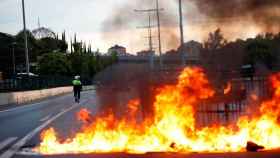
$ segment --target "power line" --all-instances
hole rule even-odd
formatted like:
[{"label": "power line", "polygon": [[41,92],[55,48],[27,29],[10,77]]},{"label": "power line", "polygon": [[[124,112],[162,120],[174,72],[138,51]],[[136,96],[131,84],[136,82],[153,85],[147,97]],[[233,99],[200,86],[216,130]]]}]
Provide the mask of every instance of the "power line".
[{"label": "power line", "polygon": [[157,20],[158,36],[158,46],[159,52],[160,66],[162,66],[162,52],[161,41],[161,37],[160,20],[160,16],[159,12],[164,10],[163,8],[159,8],[159,2],[160,1],[156,0],[156,8],[148,9],[144,9],[140,10],[136,9],[133,11],[138,12],[144,12],[148,13],[149,17],[149,25],[144,27],[148,29],[149,48],[150,49],[148,50],[153,51],[153,41],[152,32],[151,17],[151,13],[154,12],[156,13]]},{"label": "power line", "polygon": [[148,12],[148,24],[147,26],[137,27],[138,28],[143,28],[148,30],[148,36],[145,38],[148,38],[149,47],[149,51],[152,52],[153,50],[153,43],[152,28],[155,27],[151,25],[151,10],[136,10],[139,12]]}]

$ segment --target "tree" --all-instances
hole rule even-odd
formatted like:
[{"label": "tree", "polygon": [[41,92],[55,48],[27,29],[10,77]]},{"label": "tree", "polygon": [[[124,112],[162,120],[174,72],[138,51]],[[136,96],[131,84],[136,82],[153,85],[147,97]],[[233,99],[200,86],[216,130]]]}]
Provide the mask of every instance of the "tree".
[{"label": "tree", "polygon": [[39,51],[38,55],[42,55],[46,53],[53,52],[61,52],[66,53],[68,46],[68,45],[65,41],[61,40],[58,40],[54,38],[46,37],[48,38],[44,38],[37,40],[37,44],[39,48],[38,53]]},{"label": "tree", "polygon": [[52,52],[50,53],[44,54],[40,59],[38,64],[39,66],[39,73],[42,75],[52,75],[67,76],[71,74],[71,66],[64,53],[56,53]]},{"label": "tree", "polygon": [[[29,30],[26,30],[27,36],[28,48],[29,52],[29,56],[30,62],[35,62],[37,61],[38,51],[39,45],[38,47],[37,41],[33,35]],[[17,46],[22,52],[24,55],[25,43],[25,37],[24,32],[23,30],[19,32],[15,37],[15,41],[17,44]]]},{"label": "tree", "polygon": [[72,69],[72,75],[81,75],[83,70],[83,56],[81,52],[75,52],[71,54],[69,54],[68,59],[71,65]]},{"label": "tree", "polygon": [[213,32],[214,33],[209,33],[209,36],[206,42],[205,43],[205,48],[209,50],[216,50],[224,46],[224,44],[225,46],[227,42],[224,38],[222,34],[220,29],[218,27],[218,29]]},{"label": "tree", "polygon": [[60,40],[58,40],[58,46],[62,52],[66,53],[67,49],[68,49],[68,45],[66,39],[66,35],[65,30],[62,34],[62,39]]},{"label": "tree", "polygon": [[250,64],[254,65],[257,63],[262,63],[267,66],[267,68],[273,69],[272,68],[273,64],[276,62],[277,58],[277,57],[273,52],[273,47],[271,44],[271,37],[265,38],[259,37],[249,42],[246,47],[247,52],[248,52],[246,57],[245,58],[245,62]]}]

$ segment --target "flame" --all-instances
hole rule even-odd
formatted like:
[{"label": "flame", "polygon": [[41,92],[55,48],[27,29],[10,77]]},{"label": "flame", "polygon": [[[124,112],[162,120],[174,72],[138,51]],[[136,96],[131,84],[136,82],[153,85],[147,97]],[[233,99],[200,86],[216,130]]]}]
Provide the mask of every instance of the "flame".
[{"label": "flame", "polygon": [[251,94],[250,97],[252,100],[257,101],[258,100],[258,96],[255,94]]},{"label": "flame", "polygon": [[230,93],[232,88],[232,86],[230,82],[228,82],[225,89],[224,88],[224,93],[225,95]]},{"label": "flame", "polygon": [[109,152],[120,152],[135,153],[158,152],[227,152],[244,151],[247,143],[249,141],[265,146],[266,149],[274,149],[280,147],[280,79],[280,73],[271,77],[272,85],[274,92],[272,99],[264,102],[259,106],[260,108],[256,115],[251,117],[247,116],[242,117],[237,121],[236,125],[222,126],[217,125],[198,128],[195,122],[195,106],[198,106],[199,101],[213,97],[215,93],[201,68],[195,67],[188,67],[183,70],[179,77],[176,85],[167,85],[158,89],[153,105],[154,109],[154,113],[153,117],[145,118],[143,121],[138,119],[141,112],[141,105],[138,99],[131,100],[128,104],[126,114],[121,118],[116,117],[113,112],[94,117],[87,109],[82,109],[78,115],[78,119],[82,121],[90,119],[90,123],[84,124],[80,131],[72,137],[65,140],[60,139],[54,128],[50,128],[42,132],[41,136],[42,142],[34,150],[43,154],[82,153]]},{"label": "flame", "polygon": [[90,121],[90,115],[91,115],[90,111],[89,111],[86,109],[81,109],[77,114],[77,118],[80,122],[81,121],[85,123],[89,121]]}]

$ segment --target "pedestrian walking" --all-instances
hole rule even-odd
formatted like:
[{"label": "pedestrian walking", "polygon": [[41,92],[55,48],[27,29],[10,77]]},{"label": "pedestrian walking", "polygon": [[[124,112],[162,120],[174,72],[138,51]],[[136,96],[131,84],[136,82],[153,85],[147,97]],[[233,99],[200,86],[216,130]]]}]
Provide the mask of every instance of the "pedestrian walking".
[{"label": "pedestrian walking", "polygon": [[80,102],[80,93],[82,89],[82,82],[80,80],[80,76],[75,76],[75,78],[72,82],[74,94],[75,102],[78,103]]}]

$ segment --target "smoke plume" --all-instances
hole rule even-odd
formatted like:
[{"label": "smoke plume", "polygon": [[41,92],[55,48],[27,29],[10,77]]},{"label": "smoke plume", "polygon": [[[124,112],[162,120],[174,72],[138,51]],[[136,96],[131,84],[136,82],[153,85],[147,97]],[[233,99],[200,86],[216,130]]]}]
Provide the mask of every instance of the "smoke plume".
[{"label": "smoke plume", "polygon": [[231,23],[238,23],[241,21],[251,21],[251,23],[256,25],[264,32],[278,32],[280,29],[279,25],[280,23],[280,1],[276,0],[220,0],[191,0],[197,7],[200,12],[209,18],[213,20],[218,24]]},{"label": "smoke plume", "polygon": [[[213,31],[218,28],[220,28],[225,36],[228,40],[233,40],[237,38],[246,38],[254,36],[257,34],[267,32],[278,33],[280,30],[280,0],[182,0],[183,5],[185,30],[185,39],[190,40],[192,39],[202,41],[208,36],[208,33]],[[103,32],[107,33],[106,39],[114,37],[121,30],[132,30],[133,33],[129,34],[130,38],[130,45],[138,45],[138,48],[142,48],[146,45],[139,39],[147,35],[145,34],[135,34],[138,30],[135,28],[138,26],[146,26],[148,22],[148,17],[146,13],[138,13],[134,12],[134,9],[148,9],[155,8],[155,0],[136,0],[130,1],[130,0],[123,4],[113,9],[113,14],[104,21]],[[178,0],[159,0],[161,8],[164,8],[164,11],[160,13],[161,15],[162,35],[163,49],[166,50],[178,47],[179,43],[178,14]],[[153,24],[156,24],[156,18],[155,14],[152,14]],[[156,36],[157,29],[154,27],[154,36]],[[119,37],[114,40],[114,43],[118,41]],[[108,32],[112,34],[112,36],[108,36]]]}]

